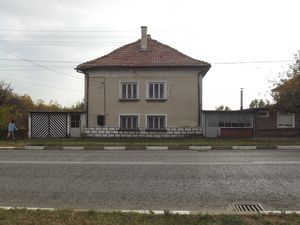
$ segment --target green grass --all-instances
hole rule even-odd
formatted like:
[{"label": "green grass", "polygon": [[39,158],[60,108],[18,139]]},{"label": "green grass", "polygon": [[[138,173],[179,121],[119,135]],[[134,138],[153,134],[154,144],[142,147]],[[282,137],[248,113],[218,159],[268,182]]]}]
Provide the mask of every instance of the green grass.
[{"label": "green grass", "polygon": [[289,215],[277,214],[279,215],[208,215],[204,214],[192,215],[179,215],[165,214],[163,215],[128,213],[113,212],[109,213],[91,211],[83,212],[77,212],[70,210],[43,211],[41,210],[33,211],[24,209],[14,209],[10,210],[0,210],[0,225],[97,225],[95,224],[104,225],[272,225],[300,225],[300,215],[293,214]]},{"label": "green grass", "polygon": [[123,138],[109,138],[73,139],[37,139],[39,140],[31,139],[18,139],[14,141],[10,140],[0,140],[0,146],[13,146],[20,147],[26,145],[58,146],[83,146],[124,145],[134,146],[145,145],[161,145],[178,146],[199,145],[206,146],[204,145],[215,146],[221,146],[244,145],[271,146],[282,145],[300,145],[300,137],[296,138],[259,138],[255,139],[249,138],[240,139],[228,138],[193,138],[161,139]]}]

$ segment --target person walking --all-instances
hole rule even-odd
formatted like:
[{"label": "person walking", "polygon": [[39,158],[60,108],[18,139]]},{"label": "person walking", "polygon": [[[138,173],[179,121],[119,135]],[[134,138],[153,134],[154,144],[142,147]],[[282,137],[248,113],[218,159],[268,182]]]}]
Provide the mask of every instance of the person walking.
[{"label": "person walking", "polygon": [[7,138],[8,140],[11,136],[14,141],[15,139],[15,132],[18,130],[14,121],[15,120],[11,120],[8,126],[8,133]]}]

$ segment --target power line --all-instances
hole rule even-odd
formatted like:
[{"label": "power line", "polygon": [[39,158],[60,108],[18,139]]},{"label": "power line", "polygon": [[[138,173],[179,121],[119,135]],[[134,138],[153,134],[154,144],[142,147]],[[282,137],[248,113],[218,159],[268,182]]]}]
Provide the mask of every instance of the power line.
[{"label": "power line", "polygon": [[2,79],[7,79],[7,80],[20,82],[25,84],[37,87],[43,87],[48,88],[61,90],[65,91],[78,92],[82,92],[81,90],[77,90],[62,88],[50,86],[37,83],[27,82],[21,80],[8,78],[6,77],[2,77]]},{"label": "power line", "polygon": [[[47,62],[62,63],[80,63],[82,62],[76,61],[67,61],[51,60],[37,60],[29,59],[30,61],[37,62]],[[25,60],[19,59],[10,59],[0,58],[0,60],[9,61],[23,61]]]},{"label": "power line", "polygon": [[216,65],[220,64],[224,64],[222,65],[227,64],[256,64],[271,63],[275,63],[290,62],[295,61],[293,60],[264,60],[260,61],[244,61],[228,62],[217,62],[211,63]]},{"label": "power line", "polygon": [[22,60],[30,63],[36,66],[41,67],[45,69],[59,74],[63,76],[75,78],[77,79],[84,80],[83,78],[79,78],[79,77],[67,74],[53,69],[43,65],[41,65],[25,58],[19,56],[6,50],[2,48],[0,48],[0,50],[1,50],[13,56]]},{"label": "power line", "polygon": [[[219,62],[212,62],[211,64],[215,65],[230,64],[255,64],[272,63],[278,63],[289,62],[293,62],[294,60],[259,60],[257,61],[237,61]],[[30,59],[30,61],[35,62],[45,62],[62,63],[83,63],[79,61],[75,61],[53,60],[42,60]],[[0,58],[0,60],[6,61],[23,61],[25,60],[19,59],[12,59]]]}]

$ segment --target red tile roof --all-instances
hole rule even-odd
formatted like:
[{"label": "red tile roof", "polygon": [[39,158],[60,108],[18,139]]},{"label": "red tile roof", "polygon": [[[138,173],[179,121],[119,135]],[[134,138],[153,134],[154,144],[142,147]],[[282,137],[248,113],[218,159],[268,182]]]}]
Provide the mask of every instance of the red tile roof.
[{"label": "red tile roof", "polygon": [[78,65],[76,69],[83,71],[91,69],[107,67],[204,67],[208,70],[211,66],[209,63],[192,58],[167,45],[161,43],[155,40],[148,37],[147,44],[147,51],[140,50],[141,41],[140,39],[135,42],[128,44],[117,49],[108,54],[96,59]]}]

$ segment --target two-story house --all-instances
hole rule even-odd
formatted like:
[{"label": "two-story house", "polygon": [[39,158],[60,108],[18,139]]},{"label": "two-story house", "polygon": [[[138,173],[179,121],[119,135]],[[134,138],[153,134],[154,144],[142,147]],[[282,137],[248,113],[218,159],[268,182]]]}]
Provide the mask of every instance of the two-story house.
[{"label": "two-story house", "polygon": [[108,54],[96,59],[81,64],[76,67],[77,71],[85,74],[85,89],[86,123],[85,135],[92,137],[170,137],[196,135],[202,135],[202,129],[201,115],[202,107],[202,79],[211,67],[209,63],[192,58],[167,45],[161,43],[151,38],[147,33],[147,27],[143,26],[141,29],[141,39],[121,47]]}]

